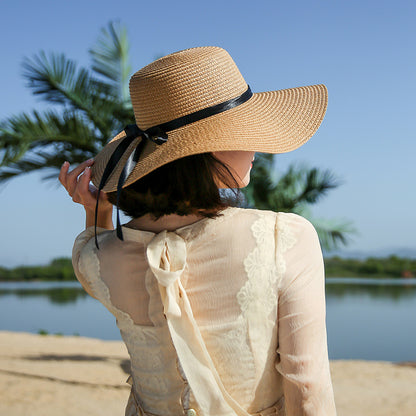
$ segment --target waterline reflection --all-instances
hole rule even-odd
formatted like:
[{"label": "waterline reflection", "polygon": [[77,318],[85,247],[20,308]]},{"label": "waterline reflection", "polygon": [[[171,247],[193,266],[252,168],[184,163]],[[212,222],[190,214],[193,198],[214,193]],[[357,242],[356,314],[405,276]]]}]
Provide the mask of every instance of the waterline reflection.
[{"label": "waterline reflection", "polygon": [[[329,355],[331,359],[355,359],[401,361],[416,361],[416,322],[414,315],[416,308],[416,283],[406,279],[404,284],[378,279],[378,284],[372,279],[344,279],[328,279],[326,286],[327,326]],[[59,283],[45,282],[25,283],[0,283],[0,330],[21,331],[36,333],[42,329],[50,333],[61,333],[65,335],[78,335],[111,340],[120,340],[121,338],[113,316],[96,300],[88,296],[77,282]]]}]

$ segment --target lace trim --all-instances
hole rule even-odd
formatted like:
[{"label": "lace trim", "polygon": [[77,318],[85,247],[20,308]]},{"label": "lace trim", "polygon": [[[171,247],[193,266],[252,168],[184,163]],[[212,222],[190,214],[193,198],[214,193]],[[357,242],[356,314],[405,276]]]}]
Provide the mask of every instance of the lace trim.
[{"label": "lace trim", "polygon": [[[109,289],[105,282],[100,277],[100,264],[97,249],[93,240],[91,239],[83,249],[90,251],[87,255],[81,256],[79,265],[80,271],[86,278],[87,282],[91,288],[93,292],[102,303],[118,320],[119,327],[120,326],[127,323],[129,327],[132,327],[136,337],[141,332],[145,333],[144,337],[141,337],[136,341],[144,345],[153,345],[160,340],[160,331],[162,327],[167,329],[162,331],[169,335],[166,324],[159,326],[151,326],[139,325],[135,323],[129,314],[113,305]],[[154,332],[158,332],[157,336]]]},{"label": "lace trim", "polygon": [[[247,280],[237,294],[237,300],[240,306],[242,319],[247,323],[248,342],[251,349],[250,353],[252,365],[254,366],[254,384],[262,375],[264,366],[268,359],[268,344],[276,326],[277,300],[275,252],[275,215],[269,212],[257,212],[258,219],[253,222],[251,229],[256,245],[243,262],[247,277]],[[251,391],[247,392],[247,404],[253,401],[255,388],[251,387]],[[242,334],[233,334],[229,336],[242,338]]]},{"label": "lace trim", "polygon": [[183,381],[184,385],[181,396],[181,400],[182,406],[184,410],[188,410],[190,407],[190,400],[191,390],[189,384],[187,380],[181,364],[179,360],[179,358],[177,358],[177,368],[180,375]]},{"label": "lace trim", "polygon": [[[87,281],[91,289],[98,299],[108,308],[113,308],[112,303],[111,305],[109,289],[99,277],[99,273],[100,269],[99,260],[97,254],[97,249],[94,247],[92,239],[90,239],[82,250],[88,250],[92,252],[93,255],[83,256],[81,251],[79,266],[80,271]],[[101,236],[99,234],[98,238],[99,240]],[[132,318],[126,314],[129,319]],[[94,278],[90,278],[92,274]]]},{"label": "lace trim", "polygon": [[[273,287],[277,278],[274,251],[270,249],[275,246],[274,226],[275,228],[275,217],[269,214],[259,212],[259,217],[252,225],[251,229],[257,245],[244,261],[244,265],[247,276],[247,281],[237,294],[237,299],[244,317],[251,313],[269,317],[277,303],[277,299],[275,291]],[[272,324],[275,320],[270,320]]]},{"label": "lace trim", "polygon": [[[116,317],[118,326],[131,358],[132,372],[135,380],[134,387],[143,403],[152,403],[152,411],[165,413],[171,410],[163,400],[153,403],[156,395],[162,393],[162,395],[177,390],[180,398],[186,391],[186,385],[179,368],[175,361],[176,355],[166,322],[161,326],[145,326],[135,324],[130,315],[116,307],[112,304],[110,291],[108,287],[100,277],[100,265],[97,250],[92,239],[83,248],[89,251],[88,255],[81,256],[80,271],[84,276],[88,276],[87,281],[93,292],[106,308]],[[177,373],[168,370],[169,365],[174,365]],[[140,354],[132,353],[132,349],[140,349]],[[142,353],[147,349],[150,353]],[[172,377],[167,377],[168,373]]]},{"label": "lace trim", "polygon": [[296,244],[297,240],[290,226],[289,214],[279,213],[277,216],[276,229],[277,233],[276,240],[276,273],[280,283],[282,282],[284,275],[286,271],[286,263],[285,259],[284,254]]}]

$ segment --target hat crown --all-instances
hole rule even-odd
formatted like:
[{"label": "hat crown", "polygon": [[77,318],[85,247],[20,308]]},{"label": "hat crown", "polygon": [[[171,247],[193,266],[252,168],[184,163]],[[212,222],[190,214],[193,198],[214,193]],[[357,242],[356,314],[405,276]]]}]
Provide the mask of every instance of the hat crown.
[{"label": "hat crown", "polygon": [[198,47],[177,52],[158,59],[135,73],[130,80],[130,94],[137,125],[143,130],[172,120],[205,108],[221,103],[238,96],[245,92],[247,88],[247,84],[231,57],[224,49],[217,47]]}]

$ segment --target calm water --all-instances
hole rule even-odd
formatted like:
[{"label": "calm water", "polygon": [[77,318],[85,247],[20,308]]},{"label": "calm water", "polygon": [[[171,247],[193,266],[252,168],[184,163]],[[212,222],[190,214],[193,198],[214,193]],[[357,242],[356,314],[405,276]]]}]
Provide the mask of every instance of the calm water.
[{"label": "calm water", "polygon": [[[326,291],[327,303],[327,325],[329,354],[331,359],[355,359],[401,361],[416,361],[416,279],[399,280],[349,279],[327,279]],[[40,330],[68,335],[78,334],[84,336],[115,340],[121,339],[113,317],[100,303],[84,293],[78,283],[0,283],[0,330],[23,331],[36,333]]]}]

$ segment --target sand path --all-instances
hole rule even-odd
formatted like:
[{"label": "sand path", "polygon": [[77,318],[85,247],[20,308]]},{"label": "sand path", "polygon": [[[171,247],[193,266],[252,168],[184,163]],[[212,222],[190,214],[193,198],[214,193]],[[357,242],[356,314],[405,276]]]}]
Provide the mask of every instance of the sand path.
[{"label": "sand path", "polygon": [[[129,392],[129,386],[125,383],[129,366],[127,351],[122,343],[117,341],[104,341],[79,337],[42,336],[38,335],[0,331],[0,416],[122,416]],[[403,366],[386,362],[348,361],[331,361],[331,368],[338,416],[416,416],[416,367],[411,365]]]}]

